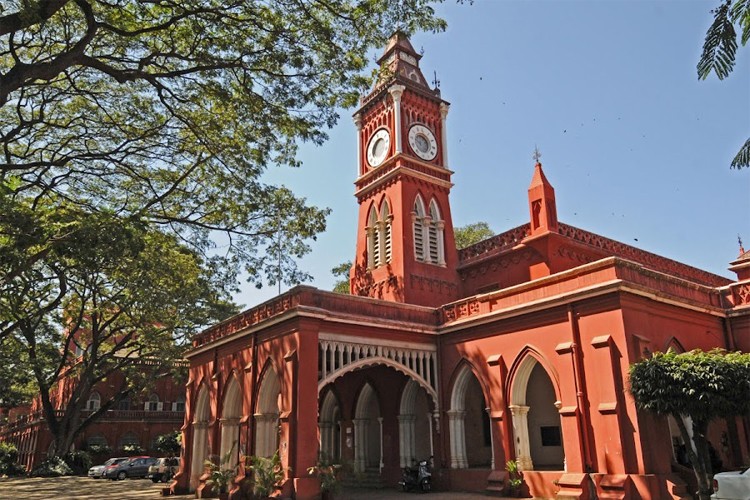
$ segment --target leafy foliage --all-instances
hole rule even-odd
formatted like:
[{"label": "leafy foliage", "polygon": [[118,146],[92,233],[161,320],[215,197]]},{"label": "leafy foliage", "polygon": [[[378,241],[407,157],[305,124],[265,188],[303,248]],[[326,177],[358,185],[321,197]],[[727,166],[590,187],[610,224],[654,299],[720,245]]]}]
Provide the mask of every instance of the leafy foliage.
[{"label": "leafy foliage", "polygon": [[236,467],[228,467],[235,447],[233,446],[218,462],[214,460],[207,460],[203,463],[208,470],[210,475],[209,479],[205,482],[213,488],[216,488],[217,493],[227,493],[229,485],[236,476],[237,474]]},{"label": "leafy foliage", "polygon": [[271,458],[254,456],[250,457],[250,469],[253,474],[252,480],[253,482],[253,493],[256,497],[263,498],[269,497],[284,478],[284,472],[279,455],[277,451]]},{"label": "leafy foliage", "polygon": [[353,264],[351,261],[347,261],[331,269],[331,273],[337,278],[338,278],[334,285],[333,291],[342,294],[350,294],[350,283],[349,274]]},{"label": "leafy foliage", "polygon": [[454,232],[455,236],[456,246],[459,250],[475,244],[491,237],[495,235],[494,231],[492,230],[487,222],[478,222],[455,228]]},{"label": "leafy foliage", "polygon": [[15,445],[5,442],[0,442],[0,476],[6,475],[7,476],[14,476],[23,474],[26,470],[17,463],[18,457],[18,451]]},{"label": "leafy foliage", "polygon": [[31,471],[30,476],[33,477],[52,477],[69,476],[74,474],[73,470],[70,467],[61,457],[53,456],[44,460]]},{"label": "leafy foliage", "polygon": [[706,352],[698,350],[678,354],[671,350],[666,353],[654,353],[652,357],[631,365],[630,370],[630,391],[634,398],[637,408],[661,415],[671,415],[679,427],[684,443],[690,443],[690,435],[683,417],[689,417],[692,421],[692,439],[695,447],[687,446],[686,451],[696,474],[702,499],[707,499],[712,493],[711,483],[712,469],[709,447],[706,436],[710,422],[718,418],[729,418],[750,413],[750,354],[735,352],[727,353],[721,350]]},{"label": "leafy foliage", "polygon": [[182,435],[178,430],[173,432],[157,436],[155,444],[156,450],[166,454],[175,455],[180,452],[182,445],[181,441]]},{"label": "leafy foliage", "polygon": [[[713,10],[714,19],[706,34],[702,52],[697,67],[699,79],[705,79],[713,72],[721,80],[729,76],[734,68],[738,43],[738,37],[743,47],[750,39],[750,0],[724,0],[719,7]],[[739,168],[750,167],[750,138],[744,144],[731,162],[731,168]],[[735,28],[739,27],[739,34]]]}]

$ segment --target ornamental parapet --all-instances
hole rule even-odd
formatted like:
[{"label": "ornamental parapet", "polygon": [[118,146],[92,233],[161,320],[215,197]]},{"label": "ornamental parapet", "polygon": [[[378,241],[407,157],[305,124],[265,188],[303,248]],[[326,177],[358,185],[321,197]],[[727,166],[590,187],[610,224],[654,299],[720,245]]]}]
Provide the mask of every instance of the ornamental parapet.
[{"label": "ornamental parapet", "polygon": [[249,309],[201,332],[193,338],[193,349],[249,328],[278,319],[293,311],[315,314],[317,312],[347,317],[375,318],[389,322],[408,323],[428,328],[437,327],[440,319],[439,311],[433,308],[400,303],[318,290],[313,287],[301,285],[271,300]]},{"label": "ornamental parapet", "polygon": [[559,223],[559,234],[577,242],[585,244],[613,256],[633,261],[661,272],[701,284],[715,287],[720,286],[725,286],[731,283],[729,279],[640,249],[566,224]]},{"label": "ornamental parapet", "polygon": [[[442,322],[447,326],[453,323],[476,318],[493,313],[514,313],[541,306],[548,307],[549,302],[562,302],[614,292],[628,292],[694,309],[723,316],[726,306],[721,290],[650,269],[641,264],[616,257],[608,257],[603,259],[534,281],[463,299],[441,307]],[[748,286],[745,301],[750,297],[750,282]]]},{"label": "ornamental parapet", "polygon": [[530,233],[530,224],[527,223],[497,235],[465,248],[458,251],[460,266],[465,265],[510,249],[521,243]]}]

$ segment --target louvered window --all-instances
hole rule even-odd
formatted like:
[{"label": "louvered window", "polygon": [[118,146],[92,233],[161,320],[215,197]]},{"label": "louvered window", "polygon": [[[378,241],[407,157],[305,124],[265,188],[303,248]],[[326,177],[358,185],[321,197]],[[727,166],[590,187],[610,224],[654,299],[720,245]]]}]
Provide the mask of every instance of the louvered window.
[{"label": "louvered window", "polygon": [[424,221],[425,211],[421,197],[417,196],[412,214],[413,224],[413,233],[415,257],[416,261],[425,261]]},{"label": "louvered window", "polygon": [[386,201],[384,200],[381,206],[380,234],[381,238],[381,255],[384,260],[379,263],[384,264],[391,262],[392,252],[391,229],[391,220],[389,207]]}]

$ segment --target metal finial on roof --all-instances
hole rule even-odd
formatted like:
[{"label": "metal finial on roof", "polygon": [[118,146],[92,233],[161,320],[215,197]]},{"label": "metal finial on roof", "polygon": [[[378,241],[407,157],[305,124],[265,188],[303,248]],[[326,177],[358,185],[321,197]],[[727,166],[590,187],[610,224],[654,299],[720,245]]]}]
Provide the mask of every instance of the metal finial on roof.
[{"label": "metal finial on roof", "polygon": [[436,71],[434,71],[434,79],[432,83],[435,88],[439,88],[440,86],[440,81],[438,80]]},{"label": "metal finial on roof", "polygon": [[745,253],[745,249],[744,249],[742,240],[740,235],[738,233],[738,242],[740,250],[740,255],[744,254]]},{"label": "metal finial on roof", "polygon": [[535,161],[535,163],[539,164],[540,162],[541,154],[537,146],[535,144],[535,147],[534,152],[532,157]]}]

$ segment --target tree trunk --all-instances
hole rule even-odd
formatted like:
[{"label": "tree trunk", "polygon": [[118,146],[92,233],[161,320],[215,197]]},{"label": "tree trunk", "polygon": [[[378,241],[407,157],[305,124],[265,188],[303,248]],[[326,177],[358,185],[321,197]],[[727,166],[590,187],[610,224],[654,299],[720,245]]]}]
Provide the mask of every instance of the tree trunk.
[{"label": "tree trunk", "polygon": [[708,452],[708,446],[705,437],[706,430],[708,426],[708,422],[698,421],[694,420],[692,424],[693,436],[691,439],[684,421],[682,415],[673,415],[680,431],[683,440],[686,446],[686,451],[697,480],[699,490],[698,493],[700,500],[710,500],[710,497],[713,492],[711,484],[712,476],[711,471],[710,456]]}]

